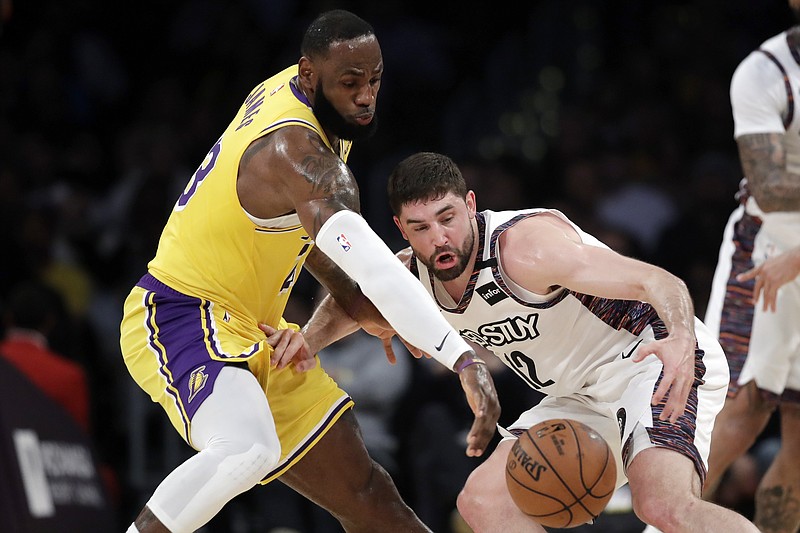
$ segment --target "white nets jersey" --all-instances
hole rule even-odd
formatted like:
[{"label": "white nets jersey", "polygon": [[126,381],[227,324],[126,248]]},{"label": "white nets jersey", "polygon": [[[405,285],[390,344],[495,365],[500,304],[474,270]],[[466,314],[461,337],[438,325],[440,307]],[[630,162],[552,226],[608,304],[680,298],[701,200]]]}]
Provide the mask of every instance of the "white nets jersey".
[{"label": "white nets jersey", "polygon": [[[544,296],[531,293],[516,284],[503,274],[503,267],[498,258],[498,238],[501,233],[522,219],[544,212],[556,214],[569,222],[560,212],[541,209],[499,212],[486,211],[477,213],[479,248],[476,266],[466,290],[459,302],[455,302],[423,264],[413,259],[411,267],[442,310],[445,317],[465,338],[489,349],[531,387],[551,396],[562,396],[578,393],[588,395],[599,401],[613,401],[619,394],[616,375],[623,379],[647,365],[634,364],[630,359],[639,343],[666,336],[665,327],[651,306],[642,302],[613,300],[586,295],[559,288]],[[573,225],[585,243],[605,247],[601,242]]]},{"label": "white nets jersey", "polygon": [[739,65],[735,71],[731,81],[730,93],[734,124],[734,137],[738,138],[745,134],[768,133],[786,133],[785,141],[788,171],[794,173],[800,173],[800,109],[796,109],[800,102],[800,51],[790,47],[787,41],[787,33],[783,32],[765,41],[758,50],[751,52]]},{"label": "white nets jersey", "polygon": [[618,485],[625,483],[625,468],[637,453],[651,446],[670,448],[690,458],[701,477],[705,476],[710,439],[715,417],[723,405],[728,374],[723,352],[716,340],[699,320],[694,320],[698,344],[695,354],[695,381],[686,404],[686,411],[675,425],[658,420],[664,405],[650,406],[651,398],[661,379],[662,363],[653,355],[638,363],[633,362],[632,357],[639,345],[667,335],[666,328],[651,305],[638,301],[606,299],[559,288],[546,295],[537,295],[524,289],[505,276],[499,256],[498,239],[503,232],[521,220],[546,212],[557,215],[573,226],[585,244],[606,247],[600,241],[579,229],[558,211],[541,209],[500,212],[484,211],[476,214],[478,229],[478,255],[472,276],[460,301],[455,302],[422,263],[413,258],[410,266],[441,309],[444,316],[463,337],[489,349],[531,387],[548,396],[526,411],[501,434],[507,437],[546,419],[565,417],[581,421],[599,432],[610,445],[617,461]]}]

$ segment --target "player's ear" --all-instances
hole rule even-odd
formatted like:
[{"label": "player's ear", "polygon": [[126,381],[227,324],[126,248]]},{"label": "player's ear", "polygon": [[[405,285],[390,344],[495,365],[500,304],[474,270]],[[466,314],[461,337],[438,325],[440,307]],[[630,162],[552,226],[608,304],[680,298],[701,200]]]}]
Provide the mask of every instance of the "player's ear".
[{"label": "player's ear", "polygon": [[397,216],[393,216],[393,218],[394,222],[400,231],[404,239],[407,241],[409,240],[407,235],[403,229],[403,228],[399,219]]},{"label": "player's ear", "polygon": [[307,56],[302,56],[299,61],[298,66],[298,79],[305,89],[312,92],[314,88],[314,70],[312,61]]},{"label": "player's ear", "polygon": [[466,205],[468,209],[469,217],[474,219],[476,211],[476,200],[474,192],[475,191],[469,190],[466,195],[465,200]]}]

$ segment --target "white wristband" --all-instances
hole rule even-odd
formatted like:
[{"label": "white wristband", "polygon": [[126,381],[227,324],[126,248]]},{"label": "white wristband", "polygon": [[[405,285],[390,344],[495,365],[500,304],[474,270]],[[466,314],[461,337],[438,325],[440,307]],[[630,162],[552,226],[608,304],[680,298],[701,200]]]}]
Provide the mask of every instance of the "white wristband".
[{"label": "white wristband", "polygon": [[432,299],[419,281],[408,270],[371,228],[362,217],[353,211],[343,210],[330,217],[320,229],[315,240],[317,247],[359,284],[362,292],[373,303],[401,337],[452,370],[457,359],[471,348],[444,318]]}]

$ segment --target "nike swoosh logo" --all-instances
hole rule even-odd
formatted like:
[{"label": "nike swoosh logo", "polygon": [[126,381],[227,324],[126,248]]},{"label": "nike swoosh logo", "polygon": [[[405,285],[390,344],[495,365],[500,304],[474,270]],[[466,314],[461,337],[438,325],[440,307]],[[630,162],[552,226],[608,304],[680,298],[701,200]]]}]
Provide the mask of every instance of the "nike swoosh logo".
[{"label": "nike swoosh logo", "polygon": [[640,339],[628,353],[627,355],[623,352],[621,353],[622,359],[626,359],[631,357],[634,352],[642,342],[643,340],[644,339]]},{"label": "nike swoosh logo", "polygon": [[447,333],[444,337],[439,345],[434,347],[437,352],[441,350],[447,337],[448,337],[450,332],[447,332]]}]

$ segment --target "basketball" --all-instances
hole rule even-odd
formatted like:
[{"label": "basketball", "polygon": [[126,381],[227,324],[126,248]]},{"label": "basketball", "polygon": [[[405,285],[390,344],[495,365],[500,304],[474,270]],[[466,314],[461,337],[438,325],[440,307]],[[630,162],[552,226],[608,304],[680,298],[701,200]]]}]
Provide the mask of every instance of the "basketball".
[{"label": "basketball", "polygon": [[553,419],[539,423],[521,434],[509,452],[506,468],[506,482],[513,501],[522,512],[533,518],[543,526],[557,528],[571,528],[590,522],[602,512],[615,491],[616,481],[616,465],[611,450],[603,438],[594,430],[578,421],[567,419]]}]

